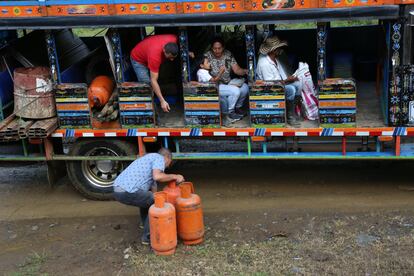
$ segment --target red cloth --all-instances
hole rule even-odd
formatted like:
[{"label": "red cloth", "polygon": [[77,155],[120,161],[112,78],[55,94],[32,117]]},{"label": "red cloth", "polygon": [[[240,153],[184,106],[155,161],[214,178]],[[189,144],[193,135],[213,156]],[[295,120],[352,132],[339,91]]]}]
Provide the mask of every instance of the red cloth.
[{"label": "red cloth", "polygon": [[163,51],[164,46],[169,43],[177,43],[177,39],[176,35],[168,34],[163,34],[161,35],[155,35],[147,37],[136,45],[131,52],[131,58],[141,64],[149,68],[150,71],[154,73],[158,73],[160,65],[164,62],[165,58]]}]

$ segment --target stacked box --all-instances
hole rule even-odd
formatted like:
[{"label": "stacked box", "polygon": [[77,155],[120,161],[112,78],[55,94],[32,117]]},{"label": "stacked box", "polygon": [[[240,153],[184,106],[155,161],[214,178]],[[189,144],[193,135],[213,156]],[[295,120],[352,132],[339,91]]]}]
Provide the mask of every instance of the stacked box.
[{"label": "stacked box", "polygon": [[261,81],[256,81],[253,85],[250,90],[250,112],[251,122],[254,127],[284,127],[286,119],[285,118],[285,96],[284,89],[283,85],[279,82]]},{"label": "stacked box", "polygon": [[215,84],[205,83],[196,83],[192,82],[192,83],[184,85],[184,109],[185,123],[187,126],[208,127],[219,127],[221,122],[220,111],[219,96],[217,87]]},{"label": "stacked box", "polygon": [[354,80],[350,79],[343,79],[337,78],[335,79],[327,79],[321,82],[319,86],[319,114],[321,127],[356,127],[356,85]]},{"label": "stacked box", "polygon": [[62,128],[90,128],[91,124],[90,108],[89,107],[87,93],[87,85],[82,83],[68,83],[66,84],[60,84],[56,86],[55,95],[57,115],[58,116],[59,126]]},{"label": "stacked box", "polygon": [[130,82],[126,82],[121,84],[119,88],[119,101],[120,119],[122,127],[154,127],[155,123],[155,119],[154,106],[152,96],[152,90],[149,84],[145,84]]}]

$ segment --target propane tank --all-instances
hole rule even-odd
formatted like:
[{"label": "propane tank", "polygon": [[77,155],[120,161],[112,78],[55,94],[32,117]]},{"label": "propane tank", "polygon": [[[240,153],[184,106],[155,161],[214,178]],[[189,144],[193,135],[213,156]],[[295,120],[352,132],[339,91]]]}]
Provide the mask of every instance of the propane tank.
[{"label": "propane tank", "polygon": [[92,108],[97,107],[95,108],[103,107],[108,101],[111,95],[114,88],[114,83],[112,79],[106,76],[97,76],[92,82],[89,87],[88,92],[88,97],[90,108]]},{"label": "propane tank", "polygon": [[203,216],[201,204],[201,200],[199,196],[193,193],[193,186],[191,182],[185,182],[179,185],[181,191],[181,196],[177,198],[176,204],[177,218],[178,232],[178,236],[182,239],[184,244],[189,245],[194,245],[203,242],[204,230]]},{"label": "propane tank", "polygon": [[170,255],[174,254],[177,243],[177,236],[176,215],[174,206],[166,201],[168,195],[164,192],[158,192],[154,194],[154,204],[150,207],[149,212],[150,234],[150,238],[151,246],[156,255]]},{"label": "propane tank", "polygon": [[168,186],[164,187],[163,191],[167,193],[167,201],[175,206],[176,204],[176,199],[181,195],[181,191],[179,187],[176,185],[176,181],[171,181],[166,185]]}]

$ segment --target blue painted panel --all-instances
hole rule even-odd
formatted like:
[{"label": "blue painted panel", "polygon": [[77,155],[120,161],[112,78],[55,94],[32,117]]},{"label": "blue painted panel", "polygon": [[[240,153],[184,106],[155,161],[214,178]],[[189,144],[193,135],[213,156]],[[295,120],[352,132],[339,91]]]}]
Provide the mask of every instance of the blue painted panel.
[{"label": "blue painted panel", "polygon": [[82,116],[89,115],[89,110],[78,110],[74,111],[59,111],[59,116]]},{"label": "blue painted panel", "polygon": [[79,5],[83,5],[100,4],[108,4],[108,0],[69,0],[71,1],[65,0],[46,0],[47,5],[72,5],[70,4]]},{"label": "blue painted panel", "polygon": [[153,112],[152,111],[144,112],[146,111],[138,112],[129,112],[121,111],[121,115],[124,116],[152,116]]},{"label": "blue painted panel", "polygon": [[113,0],[111,1],[115,4],[134,4],[151,3],[161,3],[178,2],[184,2],[182,1],[163,0],[141,0],[137,1],[125,0]]},{"label": "blue painted panel", "polygon": [[280,109],[278,110],[251,110],[251,115],[284,115],[284,109]]},{"label": "blue painted panel", "polygon": [[332,115],[341,114],[355,114],[356,112],[355,108],[351,109],[348,110],[344,109],[338,110],[339,109],[332,110],[320,109],[320,114],[334,114]]},{"label": "blue painted panel", "polygon": [[414,156],[414,143],[410,143],[406,144],[401,144],[400,153],[401,156]]},{"label": "blue painted panel", "polygon": [[66,83],[83,83],[85,82],[84,75],[84,71],[83,67],[85,66],[81,66],[78,64],[76,64],[71,66],[61,73],[61,82]]},{"label": "blue painted panel", "polygon": [[8,71],[4,71],[0,73],[0,99],[3,106],[13,100],[13,82]]},{"label": "blue painted panel", "polygon": [[43,4],[43,2],[37,1],[0,1],[0,6],[37,6]]},{"label": "blue painted panel", "polygon": [[66,113],[58,112],[58,116],[59,118],[70,117],[68,118],[82,117],[89,118],[89,112],[87,113],[76,112],[74,113]]},{"label": "blue painted panel", "polygon": [[174,157],[189,157],[208,158],[206,157],[214,158],[218,158],[229,157],[238,158],[273,157],[278,158],[276,157],[302,158],[300,157],[313,158],[335,157],[342,158],[351,157],[355,158],[360,157],[390,157],[394,156],[394,152],[350,152],[344,157],[341,152],[290,152],[270,152],[266,153],[260,152],[254,152],[249,156],[247,152],[205,152],[203,153],[182,153],[176,154],[173,153]]},{"label": "blue painted panel", "polygon": [[187,111],[186,110],[185,115],[196,116],[208,115],[213,116],[217,116],[221,113],[220,112],[208,111]]}]

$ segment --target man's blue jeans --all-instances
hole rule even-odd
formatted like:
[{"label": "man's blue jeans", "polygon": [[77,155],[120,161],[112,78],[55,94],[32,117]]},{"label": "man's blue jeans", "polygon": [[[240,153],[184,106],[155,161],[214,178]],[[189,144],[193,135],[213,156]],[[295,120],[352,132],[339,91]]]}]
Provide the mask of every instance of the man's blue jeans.
[{"label": "man's blue jeans", "polygon": [[295,82],[285,85],[285,94],[286,100],[291,101],[293,101],[295,97],[295,96],[299,96],[301,95],[300,86],[299,82]]},{"label": "man's blue jeans", "polygon": [[150,76],[149,71],[147,67],[141,64],[136,61],[131,57],[130,56],[132,66],[134,70],[137,77],[138,82],[145,83],[150,83]]},{"label": "man's blue jeans", "polygon": [[135,206],[140,208],[140,214],[142,222],[144,225],[144,232],[142,238],[144,239],[148,239],[150,233],[149,222],[148,212],[149,208],[154,202],[154,197],[152,191],[143,191],[139,190],[135,193],[121,192],[114,192],[114,196],[117,201],[127,205]]},{"label": "man's blue jeans", "polygon": [[232,85],[220,84],[219,86],[220,104],[222,112],[226,114],[226,113],[230,113],[235,112],[235,109],[241,108],[249,92],[249,88],[247,84],[244,84],[240,87],[239,87]]}]

